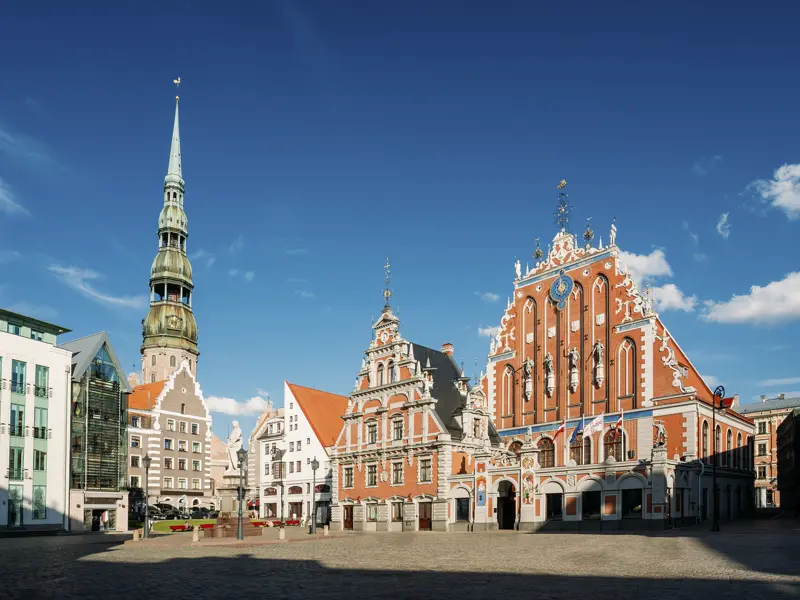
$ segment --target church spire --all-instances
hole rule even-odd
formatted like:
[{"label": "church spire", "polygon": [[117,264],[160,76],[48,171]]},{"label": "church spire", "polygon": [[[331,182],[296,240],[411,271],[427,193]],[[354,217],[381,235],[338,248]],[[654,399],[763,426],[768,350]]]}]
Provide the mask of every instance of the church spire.
[{"label": "church spire", "polygon": [[[176,95],[176,99],[174,121],[167,177],[165,181],[166,183],[170,182],[171,176],[176,177],[182,183],[181,149],[180,144],[179,119],[179,96]],[[180,76],[173,81],[178,87],[180,84]]]}]

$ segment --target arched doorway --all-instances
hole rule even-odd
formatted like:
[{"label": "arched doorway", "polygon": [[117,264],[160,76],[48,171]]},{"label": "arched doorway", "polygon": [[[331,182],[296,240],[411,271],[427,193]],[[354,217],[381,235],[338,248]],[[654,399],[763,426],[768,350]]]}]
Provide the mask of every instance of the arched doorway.
[{"label": "arched doorway", "polygon": [[515,487],[511,481],[501,481],[498,486],[497,511],[497,521],[499,529],[513,530],[514,528],[516,513],[516,492]]}]

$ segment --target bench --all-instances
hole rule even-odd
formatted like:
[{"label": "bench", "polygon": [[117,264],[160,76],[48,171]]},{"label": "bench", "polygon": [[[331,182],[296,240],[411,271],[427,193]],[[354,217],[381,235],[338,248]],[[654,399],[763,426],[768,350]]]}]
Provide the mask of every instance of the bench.
[{"label": "bench", "polygon": [[170,531],[175,532],[182,532],[187,531],[187,527],[184,525],[173,525],[169,526]]},{"label": "bench", "polygon": [[255,527],[264,527],[266,526],[266,522],[264,521],[251,521],[251,524]]},{"label": "bench", "polygon": [[207,523],[205,524],[201,524],[197,527],[201,530],[212,530],[216,524],[212,523]]}]

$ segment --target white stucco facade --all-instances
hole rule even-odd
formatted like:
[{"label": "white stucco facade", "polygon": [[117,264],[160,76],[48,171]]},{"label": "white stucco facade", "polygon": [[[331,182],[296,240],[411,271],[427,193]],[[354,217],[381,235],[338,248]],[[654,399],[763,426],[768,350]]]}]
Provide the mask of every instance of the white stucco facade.
[{"label": "white stucco facade", "polygon": [[26,529],[67,529],[69,497],[69,413],[70,375],[72,352],[57,347],[55,334],[44,333],[20,320],[15,323],[13,313],[0,312],[0,462],[2,466],[0,490],[0,527],[16,527]]}]

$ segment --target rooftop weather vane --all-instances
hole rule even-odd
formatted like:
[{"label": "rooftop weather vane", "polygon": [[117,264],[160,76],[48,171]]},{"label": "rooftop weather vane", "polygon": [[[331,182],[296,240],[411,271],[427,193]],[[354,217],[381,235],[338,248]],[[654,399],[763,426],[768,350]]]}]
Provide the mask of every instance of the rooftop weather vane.
[{"label": "rooftop weather vane", "polygon": [[384,266],[386,274],[385,275],[385,288],[383,294],[386,303],[385,306],[389,308],[389,303],[392,293],[390,287],[390,264],[387,256],[385,266]]},{"label": "rooftop weather vane", "polygon": [[[555,218],[555,223],[560,226],[562,230],[566,230],[569,220],[569,213],[572,208],[567,199],[568,195],[564,192],[560,190],[557,208],[554,214]],[[563,178],[556,189],[563,190],[567,183]]]},{"label": "rooftop weather vane", "polygon": [[[174,79],[173,82],[176,86],[176,88],[180,89],[179,88],[181,81],[180,75],[177,79]],[[179,97],[178,94],[177,96],[176,94],[176,101]]]}]

